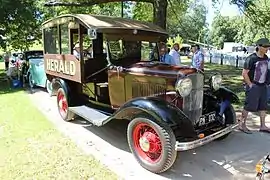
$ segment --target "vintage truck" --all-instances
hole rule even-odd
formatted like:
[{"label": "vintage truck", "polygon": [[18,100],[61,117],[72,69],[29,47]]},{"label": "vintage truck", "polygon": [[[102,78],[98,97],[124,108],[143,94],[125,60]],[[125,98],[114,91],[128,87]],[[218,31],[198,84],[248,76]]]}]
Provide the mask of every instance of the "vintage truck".
[{"label": "vintage truck", "polygon": [[230,90],[222,86],[222,76],[218,74],[213,74],[207,83],[203,72],[189,66],[175,66],[160,62],[159,51],[159,43],[168,37],[168,32],[153,24],[123,18],[91,15],[85,14],[66,14],[51,19],[43,23],[42,28],[43,32],[45,69],[47,77],[52,84],[53,94],[57,96],[57,104],[59,112],[63,120],[70,121],[79,116],[98,126],[102,126],[113,119],[129,121],[126,135],[130,149],[134,156],[141,166],[154,173],[160,173],[169,169],[173,164],[177,156],[177,152],[188,150],[198,147],[217,139],[224,139],[237,127],[235,111],[231,104],[239,100],[237,96]]}]

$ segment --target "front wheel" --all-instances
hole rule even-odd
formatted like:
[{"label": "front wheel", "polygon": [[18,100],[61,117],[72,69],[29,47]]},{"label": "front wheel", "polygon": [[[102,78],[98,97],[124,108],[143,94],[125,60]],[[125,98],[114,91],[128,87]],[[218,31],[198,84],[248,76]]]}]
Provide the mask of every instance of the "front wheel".
[{"label": "front wheel", "polygon": [[29,85],[31,89],[35,87],[35,86],[32,74],[30,73],[28,77]]},{"label": "front wheel", "polygon": [[66,92],[65,92],[63,88],[59,88],[57,94],[57,104],[59,113],[63,120],[68,121],[69,121],[73,120],[75,115],[70,111],[69,110],[69,105]]},{"label": "front wheel", "polygon": [[174,134],[171,128],[163,125],[160,125],[154,122],[151,117],[145,116],[141,116],[135,118],[129,123],[127,131],[127,136],[130,149],[134,156],[141,166],[150,171],[154,173],[161,173],[167,170],[172,166],[175,161],[177,156],[177,152],[175,149],[176,139]]}]

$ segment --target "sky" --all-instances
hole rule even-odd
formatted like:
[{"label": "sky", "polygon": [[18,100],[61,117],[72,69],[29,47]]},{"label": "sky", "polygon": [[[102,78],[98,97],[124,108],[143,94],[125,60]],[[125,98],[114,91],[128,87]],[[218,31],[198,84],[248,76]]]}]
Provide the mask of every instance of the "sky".
[{"label": "sky", "polygon": [[[240,13],[237,6],[229,4],[229,0],[220,0],[220,2],[217,6],[217,10],[219,11],[220,9],[220,14],[224,16],[235,16],[240,14]],[[208,8],[207,21],[209,24],[210,26],[212,22],[215,15],[214,13],[214,9],[212,7],[212,0],[203,0],[203,2],[206,6]]]}]

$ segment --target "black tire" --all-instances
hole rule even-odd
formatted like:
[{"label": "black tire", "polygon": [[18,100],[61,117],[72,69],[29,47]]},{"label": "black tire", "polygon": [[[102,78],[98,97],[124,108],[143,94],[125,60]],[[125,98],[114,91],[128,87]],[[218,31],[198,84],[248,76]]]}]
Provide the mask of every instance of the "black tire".
[{"label": "black tire", "polygon": [[35,88],[35,84],[33,82],[33,78],[31,73],[29,73],[28,78],[29,87],[32,89]]},{"label": "black tire", "polygon": [[[136,117],[129,123],[127,130],[127,133],[128,143],[131,151],[141,166],[150,171],[154,173],[161,173],[167,170],[173,165],[175,161],[177,156],[177,152],[175,149],[176,139],[174,134],[171,128],[165,125],[156,123],[152,120],[153,118],[146,115],[140,115]],[[142,148],[142,146],[138,144],[138,139],[139,140],[136,135],[136,128],[141,125],[145,125],[154,130],[150,133],[157,133],[154,135],[157,135],[160,141],[161,147],[161,151],[159,156],[157,160],[151,162],[147,159],[151,159]],[[153,153],[148,152],[148,154],[154,155],[153,154]],[[140,133],[142,132],[141,130]],[[144,134],[146,133],[145,131]],[[141,137],[140,140],[142,139]]]},{"label": "black tire", "polygon": [[[57,92],[57,105],[59,113],[63,120],[68,121],[70,121],[74,119],[75,115],[75,114],[68,110],[69,106],[69,104],[67,94],[64,90],[63,88],[59,88]],[[60,103],[63,103],[65,104],[64,107],[65,106],[63,109],[63,104],[62,105],[62,107],[60,107]],[[64,100],[66,102],[63,102]],[[60,102],[61,100],[62,102]]]},{"label": "black tire", "polygon": [[256,180],[264,180],[264,177],[262,173],[257,173],[256,178]]},{"label": "black tire", "polygon": [[[224,113],[225,117],[225,126],[229,125],[230,124],[235,124],[236,122],[236,114],[233,106],[231,105],[229,105],[226,109]],[[216,139],[216,141],[219,141],[224,139],[228,137],[231,133],[230,131],[229,133],[224,135],[219,138]]]}]

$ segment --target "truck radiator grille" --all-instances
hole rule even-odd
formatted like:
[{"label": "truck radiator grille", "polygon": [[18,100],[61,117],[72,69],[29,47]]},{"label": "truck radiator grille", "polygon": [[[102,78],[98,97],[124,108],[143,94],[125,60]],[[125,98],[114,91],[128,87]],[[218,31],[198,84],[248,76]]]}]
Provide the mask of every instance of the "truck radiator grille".
[{"label": "truck radiator grille", "polygon": [[140,97],[154,96],[165,97],[166,93],[166,84],[156,84],[152,83],[144,82],[133,81],[132,86],[132,96],[133,98]]}]

